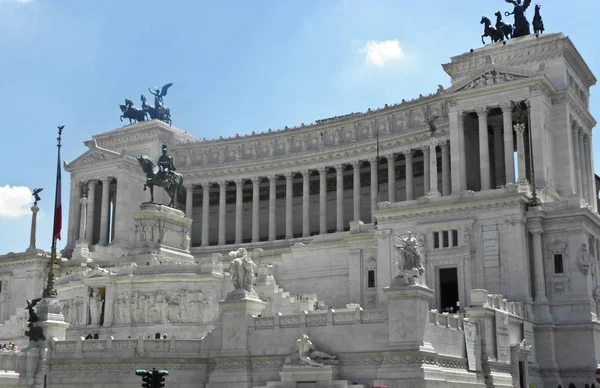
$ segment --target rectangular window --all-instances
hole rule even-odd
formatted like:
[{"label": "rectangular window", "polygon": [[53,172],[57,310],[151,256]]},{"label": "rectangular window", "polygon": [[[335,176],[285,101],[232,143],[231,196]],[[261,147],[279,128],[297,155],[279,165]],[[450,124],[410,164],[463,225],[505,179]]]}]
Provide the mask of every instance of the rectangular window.
[{"label": "rectangular window", "polygon": [[434,249],[438,249],[440,247],[439,240],[439,232],[433,232],[433,237],[434,243],[433,247]]},{"label": "rectangular window", "polygon": [[555,274],[560,274],[564,273],[563,262],[562,254],[555,254],[554,257],[554,266]]},{"label": "rectangular window", "polygon": [[443,247],[449,247],[449,233],[448,231],[444,231],[442,232],[443,238]]},{"label": "rectangular window", "polygon": [[458,247],[458,230],[452,230],[452,246],[454,247]]},{"label": "rectangular window", "polygon": [[368,270],[368,274],[367,285],[368,288],[375,288],[375,271],[373,270]]}]

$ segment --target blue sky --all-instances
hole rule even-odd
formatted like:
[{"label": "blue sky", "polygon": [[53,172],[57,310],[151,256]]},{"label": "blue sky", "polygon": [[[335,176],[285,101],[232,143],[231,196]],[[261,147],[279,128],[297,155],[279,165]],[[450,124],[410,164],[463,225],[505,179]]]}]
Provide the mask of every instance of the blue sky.
[{"label": "blue sky", "polygon": [[[121,126],[119,105],[127,97],[137,102],[149,86],[175,83],[164,101],[171,109],[174,125],[200,138],[232,135],[296,125],[351,112],[363,111],[436,91],[438,83],[448,87],[449,79],[441,67],[450,57],[481,46],[481,16],[512,9],[503,0],[425,1],[371,0],[304,0],[300,1],[254,0],[205,1],[111,0],[0,0],[0,100],[4,146],[4,167],[0,179],[0,253],[23,251],[29,245],[30,201],[25,188],[44,187],[38,230],[38,248],[50,249],[56,150],[56,125],[65,124],[63,158],[69,162],[86,150],[82,142],[98,133]],[[547,32],[562,32],[570,36],[594,73],[600,77],[600,56],[595,29],[600,8],[598,0],[578,0],[574,9],[567,11],[564,1],[544,0],[542,12]],[[600,118],[600,105],[592,88],[592,115]],[[66,226],[68,198],[64,195],[64,222]],[[64,174],[63,193],[68,193],[68,174]],[[600,150],[600,140],[595,136],[594,151]],[[600,172],[600,157],[597,153],[595,170]]]}]

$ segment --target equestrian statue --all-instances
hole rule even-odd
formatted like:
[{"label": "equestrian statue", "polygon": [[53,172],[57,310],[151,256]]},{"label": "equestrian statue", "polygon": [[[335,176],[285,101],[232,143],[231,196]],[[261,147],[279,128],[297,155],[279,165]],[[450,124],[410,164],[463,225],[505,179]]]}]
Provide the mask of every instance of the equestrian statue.
[{"label": "equestrian statue", "polygon": [[163,143],[162,150],[162,154],[159,158],[157,164],[150,156],[143,155],[136,159],[146,174],[146,181],[144,185],[144,191],[149,187],[151,196],[150,203],[154,202],[153,191],[153,186],[158,186],[164,188],[170,198],[168,206],[178,208],[178,195],[181,193],[183,185],[183,178],[181,174],[177,173],[172,157],[168,154],[167,145]]},{"label": "equestrian statue", "polygon": [[544,32],[544,27],[543,20],[540,14],[541,5],[538,2],[535,7],[535,12],[532,23],[533,25],[534,32],[536,35]]},{"label": "equestrian statue", "polygon": [[481,38],[482,39],[482,43],[485,45],[484,37],[489,37],[492,39],[492,43],[495,43],[504,40],[504,36],[502,32],[491,26],[491,20],[484,16],[481,20],[480,24],[484,24],[484,33]]}]

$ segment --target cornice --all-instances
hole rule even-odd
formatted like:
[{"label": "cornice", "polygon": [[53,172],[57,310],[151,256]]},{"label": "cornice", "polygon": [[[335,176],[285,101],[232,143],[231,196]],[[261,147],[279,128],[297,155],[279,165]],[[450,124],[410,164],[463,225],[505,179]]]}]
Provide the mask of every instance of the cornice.
[{"label": "cornice", "polygon": [[378,210],[373,215],[379,225],[394,222],[401,222],[432,217],[436,218],[449,216],[464,215],[470,213],[488,212],[502,210],[515,209],[524,212],[525,208],[525,199],[520,195],[512,195],[508,196],[473,198],[458,202],[452,201],[450,202],[443,199],[439,202],[434,202],[425,200],[421,203],[408,207],[405,206]]}]

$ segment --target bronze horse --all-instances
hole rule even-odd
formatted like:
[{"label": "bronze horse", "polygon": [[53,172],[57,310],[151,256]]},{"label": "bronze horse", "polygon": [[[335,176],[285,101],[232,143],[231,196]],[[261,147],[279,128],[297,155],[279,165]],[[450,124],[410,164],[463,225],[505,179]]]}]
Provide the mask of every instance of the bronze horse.
[{"label": "bronze horse", "polygon": [[123,118],[129,119],[130,125],[132,122],[132,120],[138,122],[145,121],[147,113],[143,110],[139,109],[135,106],[131,100],[125,98],[125,105],[119,105],[123,115],[120,116],[120,120],[123,121]]},{"label": "bronze horse", "polygon": [[169,196],[170,200],[169,206],[177,208],[178,204],[178,195],[181,193],[183,184],[183,178],[181,174],[172,171],[167,173],[159,171],[158,167],[152,158],[146,155],[143,155],[135,159],[137,159],[147,178],[144,188],[144,192],[148,187],[150,190],[151,198],[150,202],[154,202],[153,193],[153,187],[156,186],[163,187]]},{"label": "bronze horse", "polygon": [[481,20],[480,24],[484,24],[484,33],[482,36],[482,43],[485,45],[484,37],[489,37],[492,39],[492,43],[498,42],[499,41],[504,40],[504,36],[502,32],[497,30],[491,26],[491,22],[488,18],[484,16]]}]

